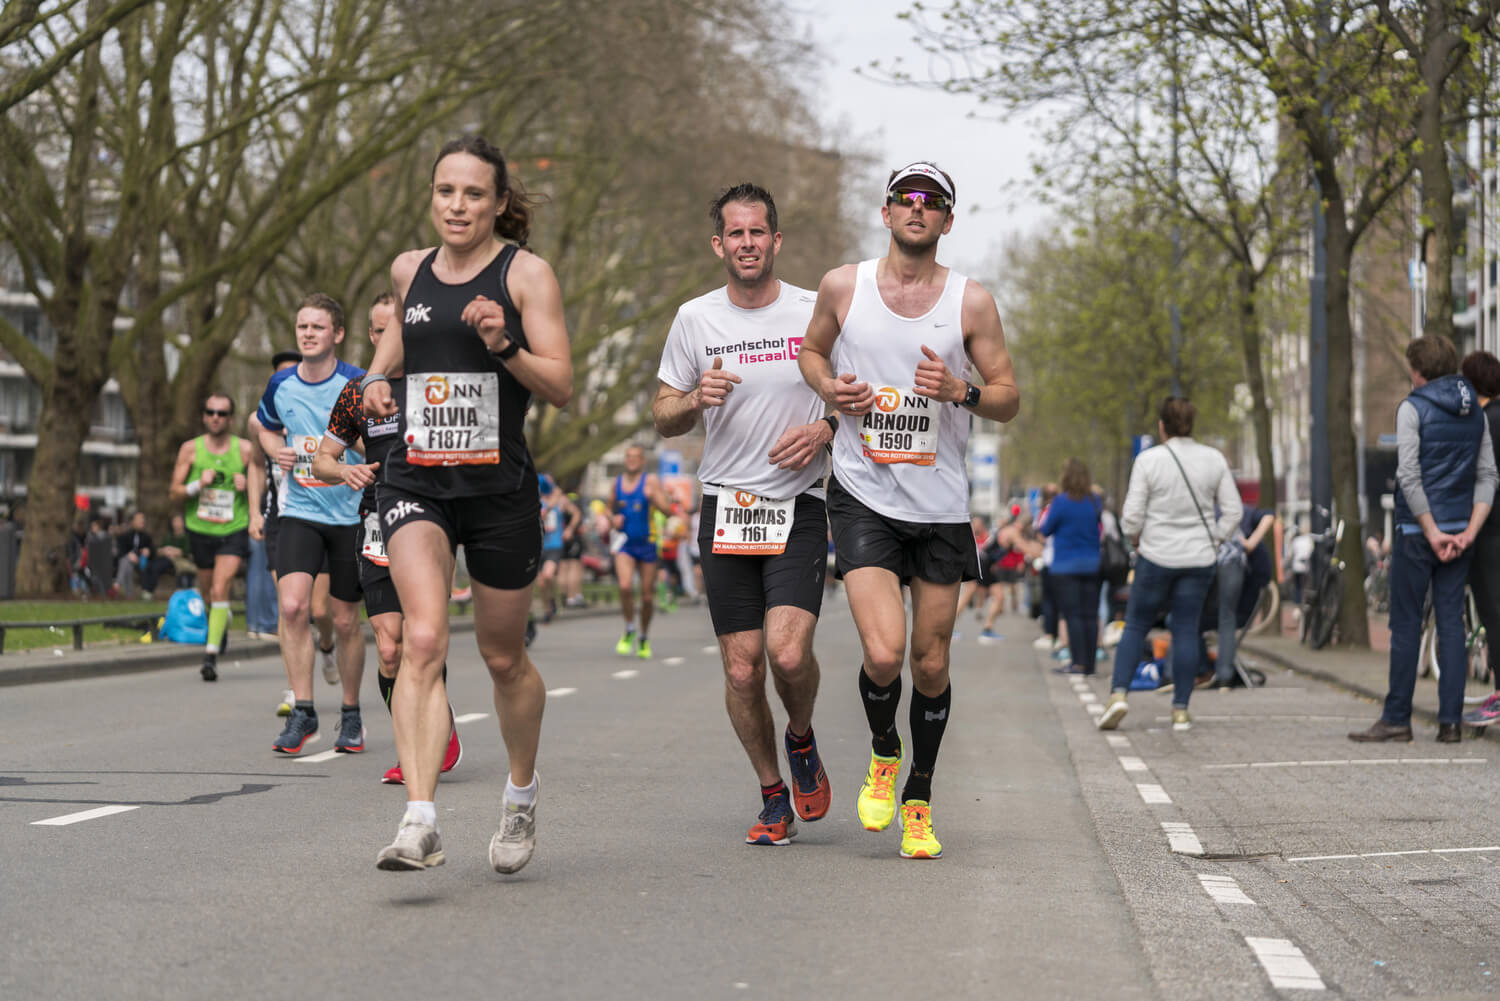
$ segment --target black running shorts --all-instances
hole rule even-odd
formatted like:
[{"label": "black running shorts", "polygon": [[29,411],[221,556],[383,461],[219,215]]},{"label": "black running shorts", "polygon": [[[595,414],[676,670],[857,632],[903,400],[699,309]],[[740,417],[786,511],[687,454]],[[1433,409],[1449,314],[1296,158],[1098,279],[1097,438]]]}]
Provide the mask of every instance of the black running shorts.
[{"label": "black running shorts", "polygon": [[235,556],[245,560],[249,559],[249,539],[248,530],[242,530],[223,535],[214,535],[188,530],[189,547],[194,564],[200,570],[209,570],[213,568],[217,555]]},{"label": "black running shorts", "polygon": [[350,603],[360,601],[361,593],[357,560],[357,541],[358,525],[329,525],[292,517],[283,516],[278,519],[280,523],[277,542],[276,565],[279,577],[294,573],[306,573],[314,577],[325,570],[330,574],[330,593],[333,598]]},{"label": "black running shorts", "polygon": [[439,525],[447,535],[451,551],[463,544],[469,577],[485,586],[509,591],[530,587],[539,571],[542,535],[539,497],[534,485],[506,494],[435,499],[424,497],[383,483],[377,496],[388,549],[396,533],[411,522],[424,521]]},{"label": "black running shorts", "polygon": [[[402,610],[394,582],[386,572],[383,577],[374,580],[362,581],[363,596],[367,615],[372,618],[378,615],[388,613],[402,614]],[[368,565],[368,561],[361,559],[361,563]],[[387,568],[376,568],[383,571]]]},{"label": "black running shorts", "polygon": [[273,512],[264,517],[264,524],[263,541],[265,546],[268,568],[274,574],[279,576],[279,569],[277,563],[277,549],[279,536],[280,516]]},{"label": "black running shorts", "polygon": [[788,604],[819,616],[824,590],[827,547],[827,520],[824,501],[805,493],[796,499],[792,528],[783,553],[773,556],[717,555],[712,552],[717,496],[703,495],[698,543],[710,615],[716,635],[763,629],[767,609]]},{"label": "black running shorts", "polygon": [[957,523],[915,523],[888,518],[870,509],[843,489],[834,477],[830,477],[827,509],[835,547],[837,576],[841,578],[851,570],[872,567],[889,570],[906,583],[913,577],[936,584],[953,584],[965,580],[983,580],[972,530],[967,520]]},{"label": "black running shorts", "polygon": [[564,540],[562,552],[562,558],[564,561],[571,560],[580,560],[583,554],[583,539],[576,533],[573,538]]}]

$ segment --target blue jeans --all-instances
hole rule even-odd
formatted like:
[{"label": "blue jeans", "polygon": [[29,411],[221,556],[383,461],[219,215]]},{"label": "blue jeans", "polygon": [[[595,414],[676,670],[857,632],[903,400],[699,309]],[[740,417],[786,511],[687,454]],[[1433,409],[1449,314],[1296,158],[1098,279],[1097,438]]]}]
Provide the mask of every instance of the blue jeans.
[{"label": "blue jeans", "polygon": [[1067,627],[1071,663],[1085,674],[1094,675],[1099,628],[1098,617],[1100,579],[1097,574],[1084,575],[1051,573],[1050,577],[1061,615]]},{"label": "blue jeans", "polygon": [[1394,725],[1409,725],[1418,666],[1424,598],[1431,587],[1441,677],[1439,683],[1439,722],[1460,724],[1468,664],[1463,625],[1464,590],[1474,553],[1473,547],[1451,562],[1441,563],[1422,533],[1405,534],[1397,532],[1393,541],[1389,579],[1390,601],[1390,633],[1389,689],[1381,719]]},{"label": "blue jeans", "polygon": [[1215,680],[1228,681],[1234,677],[1237,648],[1237,614],[1246,575],[1246,566],[1241,563],[1233,562],[1218,565],[1216,570],[1218,587],[1217,604],[1217,624],[1218,654],[1215,672]]},{"label": "blue jeans", "polygon": [[246,581],[247,630],[252,632],[273,633],[277,632],[278,610],[275,583],[270,573],[264,540],[250,539],[250,555]]},{"label": "blue jeans", "polygon": [[1165,609],[1169,613],[1168,622],[1171,633],[1171,663],[1173,683],[1173,707],[1186,709],[1192,692],[1198,663],[1200,635],[1200,618],[1208,590],[1215,576],[1215,567],[1170,568],[1158,566],[1138,554],[1127,606],[1124,631],[1117,649],[1111,691],[1127,692],[1141,658],[1146,634]]}]

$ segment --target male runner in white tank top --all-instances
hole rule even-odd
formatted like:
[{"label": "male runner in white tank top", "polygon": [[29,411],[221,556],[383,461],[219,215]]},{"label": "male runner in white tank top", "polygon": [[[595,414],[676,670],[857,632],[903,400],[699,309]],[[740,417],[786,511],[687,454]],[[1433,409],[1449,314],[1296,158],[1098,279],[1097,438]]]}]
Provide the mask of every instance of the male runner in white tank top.
[{"label": "male runner in white tank top", "polygon": [[[802,379],[795,359],[813,309],[814,294],[775,279],[772,266],[781,242],[772,195],[754,184],[741,184],[724,192],[712,207],[714,252],[725,262],[728,285],[682,305],[673,321],[659,371],[660,388],[653,406],[655,426],[665,438],[687,433],[702,413],[706,437],[699,474],[703,487],[699,540],[705,588],[725,670],[727,710],[761,784],[762,808],[745,841],[751,845],[787,845],[796,834],[795,818],[813,822],[827,813],[831,789],[814,742],[811,721],[820,672],[811,651],[826,571],[825,445],[832,440],[836,421]],[[789,719],[784,739],[793,784],[789,792],[780,775],[771,710],[765,692],[766,660]]]},{"label": "male runner in white tank top", "polygon": [[[828,505],[838,573],[843,577],[863,649],[859,686],[873,738],[871,763],[856,806],[866,830],[884,830],[896,814],[895,786],[904,753],[895,725],[907,642],[902,584],[910,584],[913,611],[910,637],[912,769],[901,796],[902,858],[938,858],[943,848],[934,835],[930,810],[931,778],[950,707],[949,652],[961,582],[980,575],[969,519],[966,443],[971,415],[1004,422],[1018,414],[1019,397],[996,305],[988,291],[936,262],[937,241],[952,228],[955,191],[951,177],[929,162],[917,162],[890,173],[881,218],[892,234],[887,257],[833,269],[823,279],[798,363],[809,386],[846,416],[835,437]],[[972,366],[982,381],[976,386],[964,378]]]}]

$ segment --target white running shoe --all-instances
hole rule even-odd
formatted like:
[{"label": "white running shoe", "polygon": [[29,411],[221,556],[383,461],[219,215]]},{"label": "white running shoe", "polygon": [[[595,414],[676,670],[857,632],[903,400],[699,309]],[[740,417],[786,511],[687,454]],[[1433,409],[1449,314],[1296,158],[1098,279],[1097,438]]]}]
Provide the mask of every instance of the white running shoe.
[{"label": "white running shoe", "polygon": [[525,806],[507,801],[502,802],[502,819],[500,828],[493,837],[489,847],[489,860],[495,871],[507,874],[517,872],[529,862],[534,852],[536,837],[535,824],[536,800]]},{"label": "white running shoe", "polygon": [[336,649],[323,650],[319,648],[318,654],[324,679],[329,685],[336,685],[340,683],[340,676],[336,658]]},{"label": "white running shoe", "polygon": [[444,864],[445,858],[436,828],[412,817],[403,817],[394,842],[380,851],[377,860],[377,868],[389,871],[419,870]]}]

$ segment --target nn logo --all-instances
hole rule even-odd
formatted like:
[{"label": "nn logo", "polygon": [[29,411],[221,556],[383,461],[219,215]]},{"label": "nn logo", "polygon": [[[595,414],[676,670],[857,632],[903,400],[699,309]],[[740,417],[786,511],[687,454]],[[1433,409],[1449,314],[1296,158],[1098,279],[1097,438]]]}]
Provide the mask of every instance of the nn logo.
[{"label": "nn logo", "polygon": [[440,406],[448,400],[450,392],[447,379],[441,375],[429,375],[426,381],[424,391],[425,400],[429,405]]},{"label": "nn logo", "polygon": [[749,507],[753,506],[756,500],[756,495],[743,491],[735,491],[735,500],[738,505],[742,507]]},{"label": "nn logo", "polygon": [[404,317],[404,322],[408,324],[427,322],[431,322],[431,307],[426,305],[414,304],[407,308]]},{"label": "nn logo", "polygon": [[887,386],[879,389],[876,394],[875,405],[880,411],[887,413],[893,412],[901,405],[902,399],[901,392],[896,388]]}]

